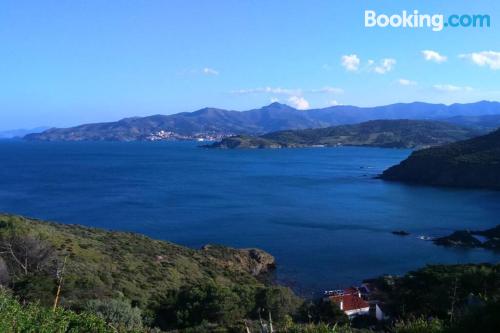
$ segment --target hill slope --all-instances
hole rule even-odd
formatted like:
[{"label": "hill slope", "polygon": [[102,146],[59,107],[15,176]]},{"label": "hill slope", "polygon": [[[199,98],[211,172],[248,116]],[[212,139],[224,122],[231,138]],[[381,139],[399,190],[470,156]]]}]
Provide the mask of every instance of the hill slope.
[{"label": "hill slope", "polygon": [[[159,325],[166,328],[187,325],[187,318],[176,317],[177,311],[186,311],[184,315],[188,315],[190,310],[182,297],[206,297],[203,292],[211,292],[221,307],[226,305],[216,298],[221,293],[233,303],[231,310],[227,310],[228,315],[235,315],[230,311],[236,311],[240,319],[253,313],[257,296],[270,290],[292,301],[299,301],[287,288],[267,286],[256,277],[271,270],[274,265],[274,258],[263,251],[255,249],[238,250],[219,246],[207,246],[200,250],[196,250],[130,233],[114,232],[74,225],[66,225],[46,222],[9,215],[0,215],[0,285],[9,285],[22,299],[40,302],[50,306],[54,300],[57,272],[61,272],[62,264],[67,257],[61,300],[62,306],[77,309],[85,308],[89,301],[126,300],[157,319]],[[221,317],[212,320],[227,320],[226,313],[221,313]],[[196,319],[190,319],[189,325],[198,324]],[[191,295],[192,290],[198,290],[201,294]],[[207,298],[207,307],[211,304]],[[240,307],[233,304],[245,304]]]},{"label": "hill slope", "polygon": [[274,132],[257,137],[243,136],[238,136],[227,138],[210,146],[212,148],[284,148],[322,146],[365,146],[399,148],[420,148],[444,144],[461,140],[475,136],[473,131],[451,124],[434,121],[412,120],[376,120],[353,125],[345,125],[325,128]]},{"label": "hill slope", "polygon": [[165,138],[186,137],[191,137],[202,134],[206,136],[226,136],[238,134],[257,135],[281,130],[315,128],[357,123],[377,119],[442,119],[457,116],[500,115],[500,103],[494,102],[479,102],[470,104],[456,104],[450,105],[421,103],[397,104],[375,107],[364,108],[352,106],[335,106],[322,109],[314,109],[306,111],[300,111],[284,104],[274,103],[261,108],[242,112],[225,110],[213,108],[206,108],[190,113],[181,113],[170,115],[158,115],[146,117],[127,118],[116,122],[89,124],[63,129],[54,128],[39,134],[32,134],[24,137],[28,140],[59,141],[107,140],[120,141],[147,140],[153,137],[161,137],[157,135],[160,131],[174,132],[174,136]]},{"label": "hill slope", "polygon": [[405,160],[398,165],[392,167],[382,173],[381,178],[387,180],[408,182],[422,184],[444,186],[487,188],[500,190],[500,129],[489,134],[464,141],[454,143],[441,147],[437,147],[414,152]]}]

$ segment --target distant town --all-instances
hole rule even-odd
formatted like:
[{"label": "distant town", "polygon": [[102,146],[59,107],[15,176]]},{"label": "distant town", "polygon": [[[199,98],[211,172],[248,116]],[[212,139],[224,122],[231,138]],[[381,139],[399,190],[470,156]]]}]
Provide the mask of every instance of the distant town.
[{"label": "distant town", "polygon": [[168,131],[160,130],[161,131],[154,132],[144,138],[145,141],[173,141],[177,140],[196,141],[202,142],[207,141],[219,141],[225,138],[230,137],[236,135],[233,133],[198,133],[191,135],[185,135],[177,133],[172,131]]}]

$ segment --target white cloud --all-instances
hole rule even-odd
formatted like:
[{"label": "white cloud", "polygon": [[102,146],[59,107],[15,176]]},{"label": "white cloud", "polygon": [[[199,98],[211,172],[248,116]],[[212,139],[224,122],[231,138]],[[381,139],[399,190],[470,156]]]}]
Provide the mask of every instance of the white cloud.
[{"label": "white cloud", "polygon": [[432,61],[438,63],[442,63],[446,61],[447,61],[447,57],[438,53],[438,52],[431,50],[423,50],[421,52],[423,56],[426,61]]},{"label": "white cloud", "polygon": [[380,63],[373,68],[373,71],[379,74],[386,74],[386,73],[391,71],[396,63],[396,60],[391,58],[385,58],[381,60]]},{"label": "white cloud", "polygon": [[359,57],[355,54],[351,54],[353,55],[345,55],[341,57],[341,63],[344,68],[348,71],[356,71],[359,69],[360,61]]},{"label": "white cloud", "polygon": [[208,75],[215,76],[219,75],[219,71],[216,70],[212,68],[206,67],[202,69],[202,71],[204,75]]},{"label": "white cloud", "polygon": [[481,52],[476,52],[468,54],[463,54],[458,57],[463,58],[471,60],[470,61],[479,66],[487,66],[493,70],[500,70],[500,52],[490,51],[485,51]]},{"label": "white cloud", "polygon": [[309,89],[305,90],[297,88],[298,89],[292,89],[277,87],[262,87],[258,88],[242,89],[231,91],[231,93],[236,94],[269,94],[291,96],[301,96],[305,93],[335,94],[340,94],[345,93],[343,89],[335,87],[326,86],[321,88],[315,89]]},{"label": "white cloud", "polygon": [[[374,72],[380,74],[385,74],[393,69],[395,64],[396,64],[396,60],[392,58],[384,58],[377,62],[371,59],[368,60],[366,64],[362,69],[370,72]],[[361,60],[355,53],[351,55],[346,55],[342,56],[341,61],[342,66],[348,71],[354,72],[360,70]]]},{"label": "white cloud", "polygon": [[291,96],[288,100],[288,101],[291,105],[297,109],[301,110],[305,110],[309,108],[310,107],[309,103],[305,98],[298,96]]},{"label": "white cloud", "polygon": [[299,95],[303,94],[301,89],[289,89],[277,87],[263,87],[261,88],[242,89],[238,90],[232,91],[232,93],[237,94],[255,94],[264,93],[282,95]]},{"label": "white cloud", "polygon": [[344,93],[344,90],[340,88],[327,86],[319,89],[313,89],[309,90],[309,92],[313,93],[317,93],[334,94],[340,94]]},{"label": "white cloud", "polygon": [[410,80],[401,78],[397,81],[399,85],[404,86],[413,86],[417,85],[417,82]]},{"label": "white cloud", "polygon": [[330,100],[332,101],[329,101],[329,106],[336,106],[341,105],[338,101],[334,100]]},{"label": "white cloud", "polygon": [[279,102],[280,101],[279,98],[273,97],[270,99],[271,104],[272,103]]},{"label": "white cloud", "polygon": [[434,89],[441,92],[451,93],[456,92],[468,92],[473,91],[473,88],[469,86],[457,86],[449,84],[439,84],[433,86]]}]

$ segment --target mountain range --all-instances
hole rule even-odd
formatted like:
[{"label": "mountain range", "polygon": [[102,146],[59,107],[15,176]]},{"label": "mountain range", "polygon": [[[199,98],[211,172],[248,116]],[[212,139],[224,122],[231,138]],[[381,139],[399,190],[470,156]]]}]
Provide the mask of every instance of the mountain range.
[{"label": "mountain range", "polygon": [[56,141],[129,141],[182,137],[187,138],[197,136],[222,137],[240,134],[259,135],[275,131],[294,129],[319,128],[347,124],[351,124],[379,119],[436,119],[453,122],[467,122],[468,117],[496,116],[500,115],[500,103],[483,101],[478,103],[448,105],[417,102],[405,104],[401,103],[375,107],[338,106],[304,111],[296,109],[284,104],[274,103],[264,107],[247,111],[231,111],[214,108],[206,108],[193,112],[187,112],[170,115],[158,115],[143,117],[126,118],[115,122],[87,124],[69,128],[53,128],[40,133],[27,135],[24,139],[31,140]]}]

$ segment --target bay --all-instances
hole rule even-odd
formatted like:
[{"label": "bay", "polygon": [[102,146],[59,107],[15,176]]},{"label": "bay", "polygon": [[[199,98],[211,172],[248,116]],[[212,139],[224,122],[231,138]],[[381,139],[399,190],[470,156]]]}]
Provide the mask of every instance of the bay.
[{"label": "bay", "polygon": [[[497,225],[500,220],[500,193],[491,191],[450,189],[406,185],[375,179],[385,168],[398,163],[410,154],[409,150],[352,147],[268,150],[211,150],[199,148],[195,142],[101,142],[61,143],[0,141],[0,211],[66,223],[79,224],[115,230],[136,232],[196,248],[209,243],[238,247],[259,247],[277,257],[277,278],[304,294],[344,287],[381,274],[400,274],[430,263],[498,262],[500,254],[482,249],[456,249],[439,247],[416,237],[420,235],[441,236],[458,229],[484,229]],[[412,234],[404,238],[390,233],[394,230],[407,230]]]}]

